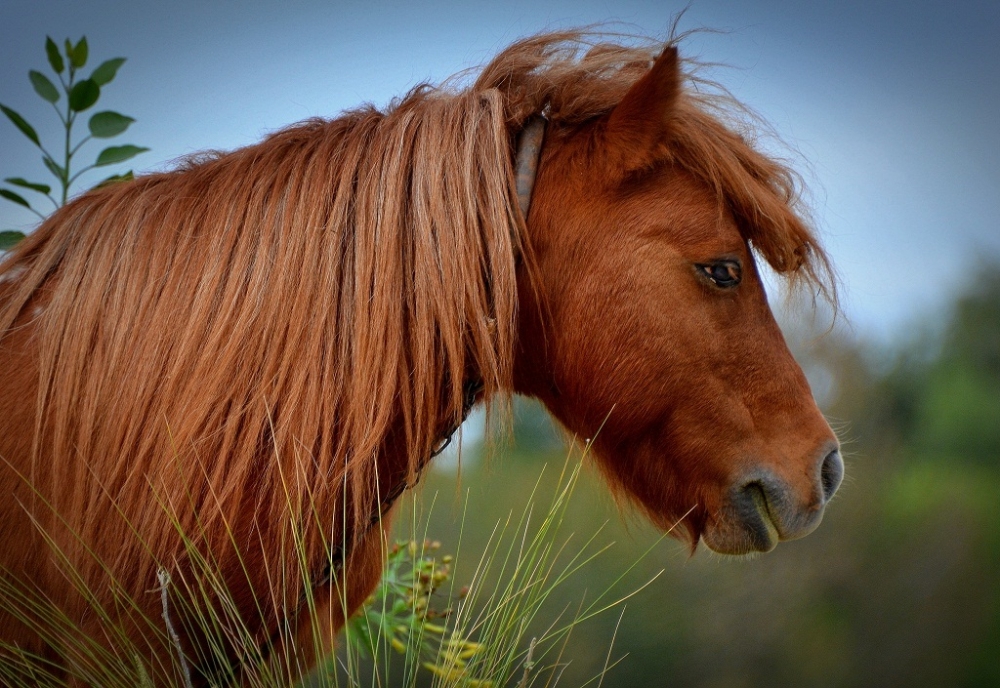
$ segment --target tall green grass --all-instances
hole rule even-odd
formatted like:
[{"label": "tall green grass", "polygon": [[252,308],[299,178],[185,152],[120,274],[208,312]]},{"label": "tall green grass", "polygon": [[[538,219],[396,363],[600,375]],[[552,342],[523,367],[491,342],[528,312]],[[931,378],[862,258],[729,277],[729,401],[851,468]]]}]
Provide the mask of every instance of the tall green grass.
[{"label": "tall green grass", "polygon": [[[93,641],[93,621],[87,632],[31,586],[0,575],[0,607],[34,629],[58,652],[53,656],[36,656],[9,644],[0,644],[0,685],[64,686],[73,682],[105,687],[153,686],[155,676],[170,676],[168,685],[186,688],[199,681],[196,667],[213,667],[212,685],[238,685],[265,688],[309,688],[377,686],[499,688],[559,685],[563,667],[563,652],[578,626],[594,616],[620,608],[637,590],[622,592],[634,564],[624,567],[617,581],[571,608],[552,608],[551,593],[573,576],[585,576],[587,566],[612,548],[599,531],[583,535],[565,532],[565,515],[579,477],[582,457],[568,456],[561,469],[557,490],[551,495],[540,494],[541,475],[530,494],[495,526],[484,552],[463,553],[461,540],[444,548],[426,529],[435,499],[407,498],[396,533],[403,539],[384,543],[386,567],[378,588],[345,628],[337,650],[310,672],[305,659],[321,646],[325,631],[318,620],[312,632],[315,648],[301,648],[288,641],[292,635],[281,633],[282,657],[268,656],[251,630],[257,617],[266,619],[275,602],[263,595],[256,610],[239,611],[211,556],[201,551],[193,534],[177,530],[192,566],[186,576],[158,567],[161,614],[153,619],[142,614],[139,603],[123,594],[114,595],[112,606],[103,605],[49,539],[54,556],[62,559],[68,580],[90,605],[88,616],[97,623],[108,642]],[[302,603],[313,608],[313,571],[305,561],[303,539],[297,536],[289,549],[307,591]],[[196,657],[179,640],[182,619],[195,622],[202,640]],[[155,653],[130,641],[128,629],[138,623],[162,652]],[[589,682],[599,686],[605,673],[615,664],[610,637],[604,669]],[[170,657],[170,666],[151,665],[152,657]],[[230,665],[233,654],[242,658],[237,668]],[[463,524],[470,505],[464,500]],[[455,555],[440,554],[453,546]],[[160,504],[172,516],[171,505]]]}]

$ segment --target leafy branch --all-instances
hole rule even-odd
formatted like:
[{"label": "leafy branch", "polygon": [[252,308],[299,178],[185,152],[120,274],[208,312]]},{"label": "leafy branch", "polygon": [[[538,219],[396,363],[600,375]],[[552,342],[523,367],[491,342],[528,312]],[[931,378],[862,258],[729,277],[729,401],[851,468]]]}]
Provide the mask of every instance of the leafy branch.
[{"label": "leafy branch", "polygon": [[[412,540],[398,543],[388,552],[383,575],[377,588],[365,603],[360,613],[348,621],[347,642],[362,655],[374,659],[380,646],[385,644],[412,661],[419,660],[422,666],[438,677],[455,680],[461,678],[466,688],[488,688],[492,683],[464,675],[468,662],[483,650],[484,646],[471,640],[459,629],[446,626],[453,609],[437,610],[429,606],[433,596],[450,582],[453,557],[447,554],[439,559],[433,554],[441,547],[440,542],[426,540],[422,543]],[[463,589],[458,596],[464,599],[468,589]]]},{"label": "leafy branch", "polygon": [[[93,113],[87,124],[89,133],[74,143],[73,128],[79,115],[93,107],[100,98],[102,88],[114,79],[126,58],[114,58],[103,62],[86,78],[79,78],[79,72],[87,63],[89,52],[86,36],[74,44],[66,38],[62,54],[52,37],[47,37],[45,47],[49,65],[55,74],[58,86],[47,76],[38,70],[30,70],[28,75],[35,92],[52,106],[63,127],[65,133],[56,155],[43,144],[35,128],[15,110],[0,103],[0,111],[42,152],[42,161],[57,183],[55,189],[49,184],[31,181],[21,177],[9,177],[4,180],[8,185],[41,194],[57,209],[67,202],[72,184],[83,174],[93,169],[124,162],[150,149],[129,144],[105,147],[97,156],[94,162],[74,170],[71,164],[81,147],[92,139],[109,139],[124,133],[135,120],[128,116],[109,110]],[[18,192],[10,188],[0,187],[0,197],[28,209],[42,220],[47,216]],[[0,251],[9,249],[25,236],[21,231],[8,230],[0,232]],[[122,174],[110,175],[96,186],[134,178],[132,170]]]}]

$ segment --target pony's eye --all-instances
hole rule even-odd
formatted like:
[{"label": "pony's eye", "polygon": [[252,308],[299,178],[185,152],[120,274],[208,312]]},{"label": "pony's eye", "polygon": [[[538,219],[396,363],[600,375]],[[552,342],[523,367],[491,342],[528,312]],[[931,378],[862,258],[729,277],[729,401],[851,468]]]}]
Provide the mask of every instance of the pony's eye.
[{"label": "pony's eye", "polygon": [[704,264],[698,265],[699,270],[712,282],[716,285],[723,288],[731,288],[737,286],[740,282],[742,276],[740,262],[733,260],[723,260],[708,264]]}]

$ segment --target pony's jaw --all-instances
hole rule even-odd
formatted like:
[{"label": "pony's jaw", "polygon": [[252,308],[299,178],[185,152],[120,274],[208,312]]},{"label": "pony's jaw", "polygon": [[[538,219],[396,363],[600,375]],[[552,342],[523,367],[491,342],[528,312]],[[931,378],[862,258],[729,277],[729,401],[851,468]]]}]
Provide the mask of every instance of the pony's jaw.
[{"label": "pony's jaw", "polygon": [[773,447],[769,458],[760,444],[748,455],[742,447],[727,452],[723,447],[704,455],[697,448],[654,436],[639,444],[615,439],[614,428],[607,428],[592,444],[592,454],[613,491],[640,509],[657,527],[689,545],[693,553],[699,542],[719,554],[740,555],[771,551],[781,542],[802,538],[816,529],[843,476],[843,467],[838,444],[829,434],[820,434],[798,462],[780,461],[785,456]]}]

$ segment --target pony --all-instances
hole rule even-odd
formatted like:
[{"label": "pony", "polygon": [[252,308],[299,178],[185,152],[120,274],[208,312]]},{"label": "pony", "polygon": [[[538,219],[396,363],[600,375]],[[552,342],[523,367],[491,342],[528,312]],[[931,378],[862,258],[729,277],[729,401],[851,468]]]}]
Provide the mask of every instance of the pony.
[{"label": "pony", "polygon": [[[231,596],[230,607],[262,649],[253,661],[278,657],[294,645],[309,656],[283,668],[292,678],[320,656],[379,580],[394,498],[410,485],[474,403],[503,406],[513,393],[537,397],[568,432],[592,439],[592,452],[611,489],[680,538],[722,553],[762,552],[814,530],[844,474],[839,447],[770,311],[756,260],[793,281],[832,291],[831,265],[801,207],[798,179],[786,165],[758,151],[737,103],[707,94],[679,56],[675,41],[607,40],[586,30],[535,35],[511,44],[473,77],[417,88],[382,111],[372,106],[291,126],[248,148],[191,158],[177,168],[82,194],[47,220],[0,265],[0,537],[1,653],[37,657],[73,685],[101,684],[81,639],[112,657],[121,637],[140,648],[154,683],[165,683],[177,670],[172,644],[190,657],[194,685],[239,678],[245,648],[207,648],[190,616],[218,602],[198,594],[204,561]],[[51,610],[74,622],[73,634],[53,628]],[[41,601],[12,615],[21,598]]]}]

